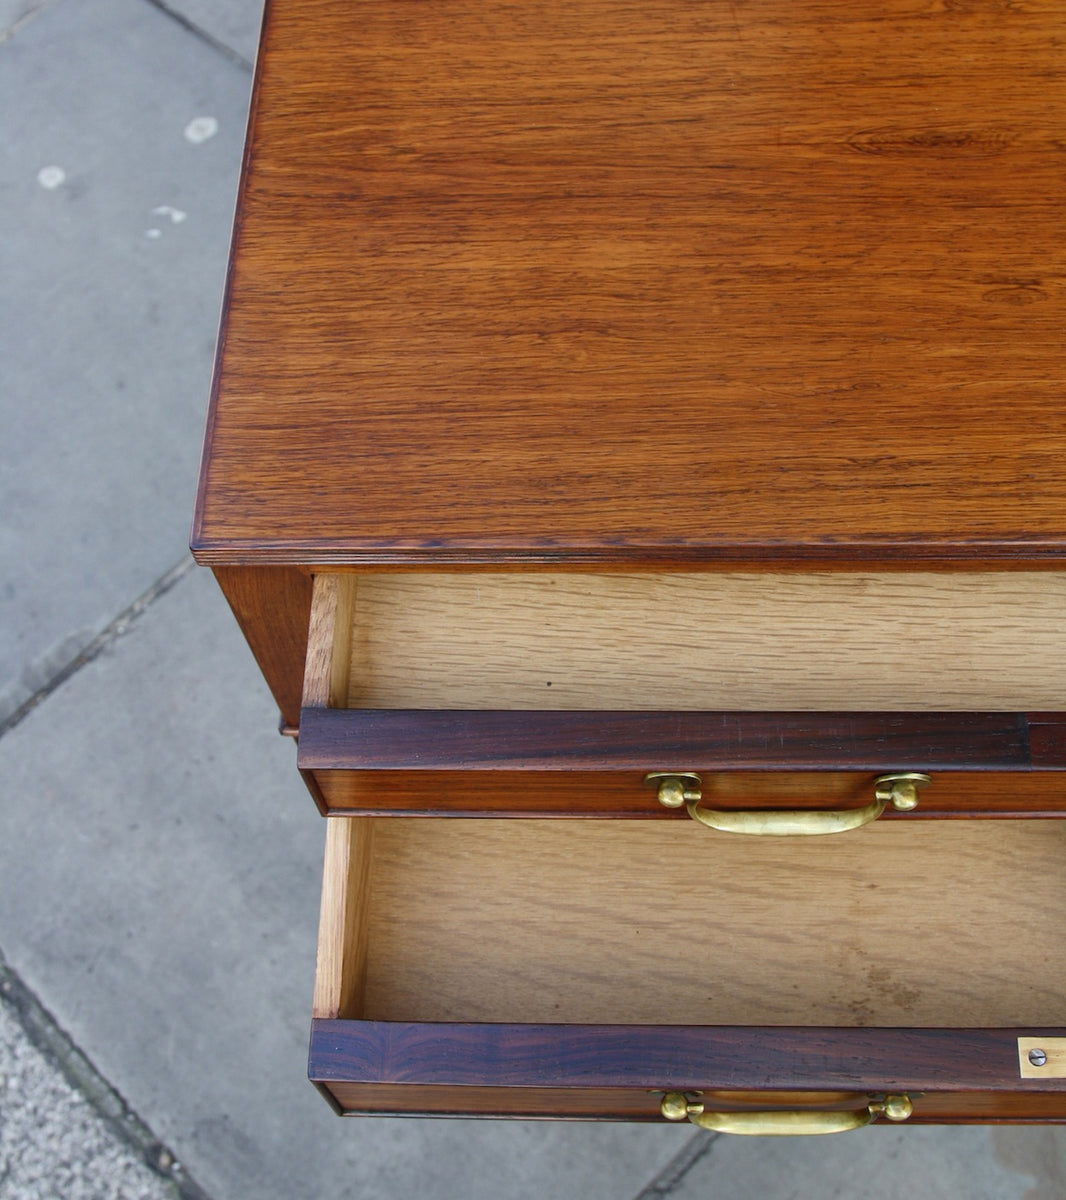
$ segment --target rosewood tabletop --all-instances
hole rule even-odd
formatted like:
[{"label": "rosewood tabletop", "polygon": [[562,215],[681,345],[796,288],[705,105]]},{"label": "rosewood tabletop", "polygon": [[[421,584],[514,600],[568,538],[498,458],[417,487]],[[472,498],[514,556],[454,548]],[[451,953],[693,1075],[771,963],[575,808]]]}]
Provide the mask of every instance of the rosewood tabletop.
[{"label": "rosewood tabletop", "polygon": [[1066,7],[1052,0],[887,0],[871,9],[825,0],[514,3],[507,0],[271,0],[264,30],[193,542],[199,560],[213,564],[715,564],[1059,564],[1066,553],[1066,205]]}]

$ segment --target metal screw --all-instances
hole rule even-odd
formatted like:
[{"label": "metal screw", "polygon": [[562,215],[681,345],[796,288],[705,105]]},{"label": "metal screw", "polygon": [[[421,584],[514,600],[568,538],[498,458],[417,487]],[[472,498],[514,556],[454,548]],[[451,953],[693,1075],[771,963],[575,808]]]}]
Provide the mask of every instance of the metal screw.
[{"label": "metal screw", "polygon": [[1034,1048],[1028,1052],[1028,1059],[1032,1065],[1039,1067],[1046,1065],[1047,1061],[1047,1053],[1042,1049]]}]

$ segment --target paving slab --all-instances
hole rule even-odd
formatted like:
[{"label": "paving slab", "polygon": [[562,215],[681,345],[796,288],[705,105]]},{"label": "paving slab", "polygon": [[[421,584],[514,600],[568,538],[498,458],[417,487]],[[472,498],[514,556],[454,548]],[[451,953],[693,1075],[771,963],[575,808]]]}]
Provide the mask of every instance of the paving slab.
[{"label": "paving slab", "polygon": [[[0,143],[0,198],[5,232],[0,242],[0,310],[4,315],[4,354],[0,362],[0,564],[0,722],[186,551],[251,76],[144,0],[61,0],[44,6],[0,45],[0,110],[11,115]],[[4,0],[0,18],[14,22],[32,6]],[[185,132],[199,118],[194,141]]]},{"label": "paving slab", "polygon": [[295,771],[293,743],[276,735],[276,710],[212,578],[198,569],[163,596],[118,639],[0,740],[0,825],[4,830],[5,869],[0,874],[0,945],[9,962],[131,1107],[178,1156],[207,1193],[226,1199],[417,1195],[424,1200],[635,1196],[690,1135],[672,1126],[654,1126],[336,1118],[305,1078],[324,826]]},{"label": "paving slab", "polygon": [[1049,1128],[924,1127],[898,1128],[883,1126],[832,1137],[761,1139],[718,1137],[669,1194],[671,1200],[706,1200],[710,1198],[753,1197],[770,1200],[816,1197],[820,1200],[850,1200],[857,1196],[873,1200],[960,1200],[1050,1200],[1066,1195],[1062,1150],[1066,1145],[1061,1131]]}]

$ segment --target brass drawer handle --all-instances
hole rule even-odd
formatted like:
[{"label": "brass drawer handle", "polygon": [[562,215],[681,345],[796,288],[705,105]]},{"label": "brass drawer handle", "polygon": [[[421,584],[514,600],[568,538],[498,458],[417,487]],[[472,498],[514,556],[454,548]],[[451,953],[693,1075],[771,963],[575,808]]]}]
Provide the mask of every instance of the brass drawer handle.
[{"label": "brass drawer handle", "polygon": [[672,1092],[665,1095],[661,1104],[662,1115],[672,1121],[687,1120],[704,1129],[741,1135],[765,1135],[788,1136],[827,1134],[845,1132],[866,1126],[882,1116],[893,1122],[905,1121],[912,1114],[913,1106],[907,1095],[889,1095],[884,1100],[870,1103],[866,1109],[855,1111],[764,1111],[706,1112],[700,1099],[689,1099],[684,1093]]},{"label": "brass drawer handle", "polygon": [[690,773],[671,773],[659,772],[645,775],[645,783],[658,787],[658,801],[667,808],[678,808],[685,805],[691,818],[719,831],[744,834],[779,836],[832,834],[861,827],[877,819],[889,803],[899,811],[911,811],[917,806],[919,790],[930,782],[930,776],[913,772],[884,775],[875,779],[875,800],[863,808],[839,810],[713,810],[700,808],[702,797],[700,776]]}]

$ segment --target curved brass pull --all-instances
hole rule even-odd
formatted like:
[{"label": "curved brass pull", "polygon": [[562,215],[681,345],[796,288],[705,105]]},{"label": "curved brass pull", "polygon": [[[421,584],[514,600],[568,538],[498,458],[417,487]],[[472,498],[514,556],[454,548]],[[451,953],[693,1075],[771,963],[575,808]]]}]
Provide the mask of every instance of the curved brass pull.
[{"label": "curved brass pull", "polygon": [[706,1112],[701,1099],[689,1099],[684,1093],[672,1092],[665,1095],[661,1104],[662,1115],[672,1121],[687,1120],[704,1129],[741,1135],[766,1135],[789,1136],[826,1134],[844,1132],[868,1125],[881,1116],[893,1122],[905,1121],[912,1114],[913,1106],[907,1095],[888,1095],[885,1100],[871,1102],[865,1109],[854,1111],[761,1111]]},{"label": "curved brass pull", "polygon": [[686,806],[691,818],[719,831],[774,836],[821,835],[841,832],[863,826],[877,819],[889,803],[898,811],[911,811],[917,806],[919,790],[930,782],[930,777],[922,773],[909,772],[880,776],[875,781],[875,799],[871,804],[859,809],[831,810],[713,810],[700,808],[702,797],[700,776],[690,773],[652,773],[645,776],[645,782],[657,787],[659,802],[670,809]]}]

